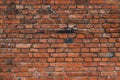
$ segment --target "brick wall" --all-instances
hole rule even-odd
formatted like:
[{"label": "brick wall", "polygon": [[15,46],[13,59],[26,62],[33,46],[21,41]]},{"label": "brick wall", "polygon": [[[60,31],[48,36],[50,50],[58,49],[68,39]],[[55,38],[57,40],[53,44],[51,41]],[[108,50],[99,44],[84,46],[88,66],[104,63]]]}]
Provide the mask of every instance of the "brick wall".
[{"label": "brick wall", "polygon": [[120,80],[120,4],[120,0],[0,0],[0,80]]}]

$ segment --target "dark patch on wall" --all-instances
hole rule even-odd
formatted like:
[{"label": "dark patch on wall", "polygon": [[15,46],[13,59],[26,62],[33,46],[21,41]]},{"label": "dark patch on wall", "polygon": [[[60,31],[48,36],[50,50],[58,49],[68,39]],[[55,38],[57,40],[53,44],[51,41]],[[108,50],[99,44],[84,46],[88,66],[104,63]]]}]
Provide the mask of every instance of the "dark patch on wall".
[{"label": "dark patch on wall", "polygon": [[1,67],[0,70],[1,73],[3,71]]},{"label": "dark patch on wall", "polygon": [[57,33],[74,33],[76,31],[72,28],[67,27],[61,30],[58,30]]},{"label": "dark patch on wall", "polygon": [[13,60],[11,59],[7,59],[6,62],[7,65],[12,65],[13,64]]},{"label": "dark patch on wall", "polygon": [[20,13],[21,12],[17,9],[16,8],[16,4],[12,2],[13,3],[8,4],[7,8],[8,9],[3,12],[8,15],[15,14],[15,15]]},{"label": "dark patch on wall", "polygon": [[7,72],[11,72],[11,68],[9,68],[8,67]]},{"label": "dark patch on wall", "polygon": [[8,14],[19,14],[19,10],[15,9],[13,10],[7,10],[3,13]]},{"label": "dark patch on wall", "polygon": [[68,43],[73,43],[74,42],[73,38],[67,38],[63,40],[65,41],[63,42]]},{"label": "dark patch on wall", "polygon": [[84,5],[89,3],[88,0],[76,0],[76,4],[84,4]]},{"label": "dark patch on wall", "polygon": [[49,6],[45,9],[41,9],[43,8],[39,9],[39,11],[37,11],[41,14],[51,14],[56,12],[50,7],[52,6],[47,5]]},{"label": "dark patch on wall", "polygon": [[99,57],[107,58],[111,58],[115,57],[115,53],[113,52],[110,52],[106,53],[98,53]]}]

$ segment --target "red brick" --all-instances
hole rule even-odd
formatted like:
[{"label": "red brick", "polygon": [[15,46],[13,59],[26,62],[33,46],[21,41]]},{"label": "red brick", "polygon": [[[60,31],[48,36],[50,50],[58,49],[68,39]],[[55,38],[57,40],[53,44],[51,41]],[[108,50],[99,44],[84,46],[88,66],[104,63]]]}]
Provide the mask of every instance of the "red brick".
[{"label": "red brick", "polygon": [[59,38],[67,38],[67,34],[59,34]]},{"label": "red brick", "polygon": [[74,58],[74,62],[82,62],[83,60],[83,58]]},{"label": "red brick", "polygon": [[50,55],[53,57],[66,57],[66,54],[62,53],[57,54],[56,52],[56,54],[54,53]]},{"label": "red brick", "polygon": [[19,24],[20,22],[20,20],[4,20],[4,23],[7,24]]},{"label": "red brick", "polygon": [[83,53],[82,52],[81,57],[96,57],[97,55],[98,54],[88,53]]},{"label": "red brick", "polygon": [[115,70],[114,67],[99,67],[98,70],[101,71],[114,71]]},{"label": "red brick", "polygon": [[90,52],[100,52],[100,48],[90,48]]},{"label": "red brick", "polygon": [[110,0],[106,0],[106,3],[111,4],[120,4],[119,0],[113,0],[115,1]]},{"label": "red brick", "polygon": [[56,60],[55,58],[56,62],[64,62],[66,60],[63,58],[56,58]]},{"label": "red brick", "polygon": [[68,78],[69,77],[73,77],[82,76],[83,75],[80,71],[79,73],[75,72],[71,72],[67,73]]},{"label": "red brick", "polygon": [[100,0],[98,1],[94,0],[90,0],[90,4],[101,4],[105,3],[104,0]]},{"label": "red brick", "polygon": [[16,47],[19,48],[30,48],[32,44],[17,44]]},{"label": "red brick", "polygon": [[120,47],[120,43],[116,43],[115,45],[116,47]]},{"label": "red brick", "polygon": [[48,66],[47,71],[50,72],[54,71],[54,67],[49,67]]},{"label": "red brick", "polygon": [[65,66],[70,67],[72,66],[77,67],[82,67],[83,66],[82,63],[69,63]]},{"label": "red brick", "polygon": [[0,24],[4,23],[3,22],[2,18],[1,20],[0,18]]},{"label": "red brick", "polygon": [[71,53],[67,55],[69,58],[72,57],[79,57],[80,54],[74,53],[73,54]]},{"label": "red brick", "polygon": [[22,1],[22,4],[42,4],[42,0],[29,0],[31,1],[27,0]]},{"label": "red brick", "polygon": [[55,4],[75,4],[76,2],[75,0],[71,0],[73,1],[69,0],[63,0],[65,1],[61,0],[55,0]]},{"label": "red brick", "polygon": [[102,72],[101,75],[104,76],[102,75],[107,76],[115,76],[116,74],[116,72],[110,71],[108,72]]},{"label": "red brick", "polygon": [[2,0],[0,2],[0,4],[2,4]]},{"label": "red brick", "polygon": [[49,57],[49,54],[44,53],[40,53],[39,55],[39,53],[35,53],[34,55],[35,59],[37,57],[43,58],[44,57]]},{"label": "red brick", "polygon": [[67,66],[66,65],[66,63],[50,63],[50,66],[56,67],[54,66],[61,67]]},{"label": "red brick", "polygon": [[81,52],[87,52],[88,53],[90,51],[89,48],[81,48]]},{"label": "red brick", "polygon": [[118,53],[115,54],[116,57],[120,57],[120,54]]},{"label": "red brick", "polygon": [[92,58],[85,58],[84,62],[85,61],[88,62],[92,62]]},{"label": "red brick", "polygon": [[48,62],[52,62],[50,63],[55,62],[55,58],[48,58]]},{"label": "red brick", "polygon": [[87,67],[91,67],[89,66],[93,67],[98,66],[98,63],[94,62],[84,62],[83,65]]},{"label": "red brick", "polygon": [[65,58],[65,61],[68,62],[72,62],[73,60],[73,58]]},{"label": "red brick", "polygon": [[[100,62],[100,64],[98,65],[105,67],[110,67],[115,66],[115,63],[110,62],[109,64],[106,62]],[[119,63],[118,64],[119,66]]]},{"label": "red brick", "polygon": [[49,48],[48,47],[47,52],[52,52],[50,53],[55,52],[55,49]]},{"label": "red brick", "polygon": [[47,44],[36,44],[32,46],[35,48],[47,48],[51,45]]},{"label": "red brick", "polygon": [[54,4],[54,0],[47,0],[42,2],[45,4]]},{"label": "red brick", "polygon": [[88,4],[89,3],[88,0],[77,0],[76,3],[79,4]]},{"label": "red brick", "polygon": [[20,72],[15,75],[21,77],[23,76],[26,77],[30,77],[32,75],[30,73],[26,72]]},{"label": "red brick", "polygon": [[85,38],[85,35],[83,34],[79,34],[78,33],[77,38]]},{"label": "red brick", "polygon": [[63,47],[63,48],[67,47],[67,44],[61,43],[63,44],[51,44],[51,47],[55,48],[56,46],[56,48]]}]

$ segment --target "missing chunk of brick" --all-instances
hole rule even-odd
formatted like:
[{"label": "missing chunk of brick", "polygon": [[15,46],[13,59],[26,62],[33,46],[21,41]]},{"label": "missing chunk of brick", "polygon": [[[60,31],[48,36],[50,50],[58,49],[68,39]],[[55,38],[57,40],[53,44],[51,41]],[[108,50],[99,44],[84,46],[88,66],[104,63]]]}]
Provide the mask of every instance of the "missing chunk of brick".
[{"label": "missing chunk of brick", "polygon": [[7,65],[12,65],[13,64],[13,60],[11,59],[7,59],[6,62]]},{"label": "missing chunk of brick", "polygon": [[18,76],[17,80],[21,80],[20,76],[19,78]]},{"label": "missing chunk of brick", "polygon": [[72,28],[67,27],[62,30],[57,31],[57,33],[74,33],[76,31]]},{"label": "missing chunk of brick", "polygon": [[8,9],[15,9],[16,8],[16,4],[13,2],[12,2],[8,5]]},{"label": "missing chunk of brick", "polygon": [[106,53],[99,53],[99,57],[108,58],[112,58],[116,55],[115,54],[114,52],[110,52]]},{"label": "missing chunk of brick", "polygon": [[109,58],[111,58],[115,56],[116,55],[112,52],[109,53],[108,52],[106,56]]},{"label": "missing chunk of brick", "polygon": [[40,8],[38,12],[41,14],[51,14],[56,12],[50,7],[52,6],[47,5],[49,6],[45,9],[42,8],[41,10]]},{"label": "missing chunk of brick", "polygon": [[68,43],[73,43],[74,42],[73,38],[68,38],[63,40],[65,41],[63,42]]},{"label": "missing chunk of brick", "polygon": [[0,70],[1,73],[3,71],[1,67]]},{"label": "missing chunk of brick", "polygon": [[8,67],[7,72],[11,72],[11,68],[9,68]]}]

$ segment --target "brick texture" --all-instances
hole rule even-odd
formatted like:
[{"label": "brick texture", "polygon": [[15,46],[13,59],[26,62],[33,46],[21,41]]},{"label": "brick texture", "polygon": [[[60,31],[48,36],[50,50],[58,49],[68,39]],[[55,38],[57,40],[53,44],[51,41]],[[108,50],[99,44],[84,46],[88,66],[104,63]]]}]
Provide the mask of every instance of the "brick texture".
[{"label": "brick texture", "polygon": [[120,0],[0,0],[0,80],[120,80]]}]

